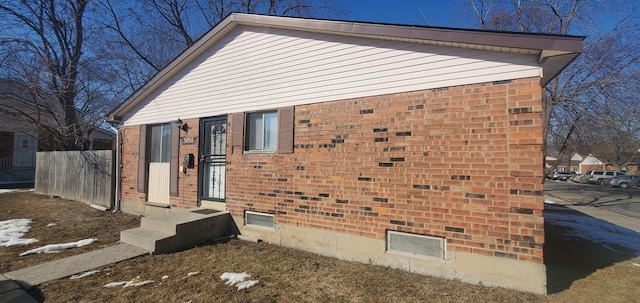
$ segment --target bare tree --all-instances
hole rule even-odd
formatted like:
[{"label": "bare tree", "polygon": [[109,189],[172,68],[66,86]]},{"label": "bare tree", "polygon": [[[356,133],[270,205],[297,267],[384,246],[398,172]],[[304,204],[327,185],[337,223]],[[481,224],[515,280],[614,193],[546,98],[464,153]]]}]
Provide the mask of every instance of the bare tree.
[{"label": "bare tree", "polygon": [[[78,82],[85,38],[84,17],[89,0],[10,0],[0,3],[0,25],[4,28],[0,43],[3,56],[2,60],[5,76],[11,76],[22,79],[30,89],[29,94],[37,111],[43,109],[43,105],[53,100],[58,109],[48,106],[47,111],[57,111],[51,115],[60,115],[60,119],[53,119],[60,124],[47,125],[47,133],[42,136],[54,136],[58,138],[55,148],[64,149],[77,149],[83,145],[85,135],[78,116],[77,104],[80,88]],[[22,110],[20,107],[13,110]]]},{"label": "bare tree", "polygon": [[[484,29],[556,34],[575,34],[587,36],[584,53],[544,88],[543,101],[543,120],[545,143],[545,150],[561,160],[570,158],[572,153],[579,150],[583,153],[596,154],[596,147],[584,143],[587,138],[593,138],[592,134],[598,132],[598,125],[610,125],[614,121],[620,122],[631,117],[612,112],[607,115],[601,114],[603,108],[623,104],[626,99],[620,92],[627,92],[637,97],[640,90],[638,86],[629,85],[630,79],[637,78],[640,53],[634,43],[640,37],[638,11],[638,4],[632,1],[560,0],[468,0],[468,5],[478,21],[478,26]],[[614,146],[613,141],[622,138],[623,134],[609,134],[605,136],[599,136],[600,140],[608,140],[610,146]],[[622,161],[621,158],[608,158],[612,161]]]}]

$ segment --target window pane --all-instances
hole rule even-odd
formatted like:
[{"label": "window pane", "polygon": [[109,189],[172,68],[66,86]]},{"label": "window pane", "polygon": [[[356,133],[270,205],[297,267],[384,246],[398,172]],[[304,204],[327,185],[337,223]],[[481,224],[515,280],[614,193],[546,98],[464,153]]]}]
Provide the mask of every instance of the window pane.
[{"label": "window pane", "polygon": [[170,124],[163,124],[162,127],[162,135],[161,156],[161,162],[165,162],[166,163],[170,161]]},{"label": "window pane", "polygon": [[264,121],[265,119],[264,128],[264,150],[275,150],[277,146],[277,128],[278,124],[277,116],[277,112],[270,112],[268,113],[264,113]]},{"label": "window pane", "polygon": [[263,117],[262,113],[253,113],[248,115],[248,122],[249,136],[248,140],[249,150],[261,150],[263,143]]},{"label": "window pane", "polygon": [[161,125],[151,126],[151,135],[149,155],[150,155],[150,162],[169,162],[170,152],[170,124],[165,124]]},{"label": "window pane", "polygon": [[150,152],[150,162],[161,162],[160,149],[161,151],[161,138],[162,140],[161,131],[161,126],[152,126],[151,129],[151,138],[150,142],[151,144],[149,154]]}]

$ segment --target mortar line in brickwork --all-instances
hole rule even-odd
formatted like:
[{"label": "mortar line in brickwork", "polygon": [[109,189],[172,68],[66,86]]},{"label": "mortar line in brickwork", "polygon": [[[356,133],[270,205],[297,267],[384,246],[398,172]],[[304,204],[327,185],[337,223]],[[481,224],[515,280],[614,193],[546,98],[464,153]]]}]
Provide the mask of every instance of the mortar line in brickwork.
[{"label": "mortar line in brickwork", "polygon": [[[507,163],[511,163],[511,151],[510,136],[513,128],[507,125],[507,132],[506,136],[507,142]],[[509,100],[511,96],[509,93],[509,84],[502,84],[506,86],[507,91],[507,95],[505,99],[505,113],[509,118]],[[512,195],[507,195],[507,197],[509,208],[512,206]],[[512,166],[508,164],[507,172],[508,170],[508,176],[512,176]],[[508,220],[508,225],[507,230],[511,233],[512,219]],[[513,242],[511,242],[509,247],[513,247]],[[516,255],[516,260],[518,257]]]}]

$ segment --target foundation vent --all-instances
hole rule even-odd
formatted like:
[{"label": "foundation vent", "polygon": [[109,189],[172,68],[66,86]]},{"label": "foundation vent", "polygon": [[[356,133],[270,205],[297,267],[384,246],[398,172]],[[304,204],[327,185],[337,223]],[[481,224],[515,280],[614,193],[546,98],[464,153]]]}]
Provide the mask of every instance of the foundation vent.
[{"label": "foundation vent", "polygon": [[445,239],[441,238],[393,231],[387,231],[387,251],[391,252],[416,255],[445,259]]},{"label": "foundation vent", "polygon": [[245,219],[246,225],[249,225],[263,227],[273,229],[275,228],[274,220],[274,216],[273,215],[261,213],[246,211],[245,214]]}]

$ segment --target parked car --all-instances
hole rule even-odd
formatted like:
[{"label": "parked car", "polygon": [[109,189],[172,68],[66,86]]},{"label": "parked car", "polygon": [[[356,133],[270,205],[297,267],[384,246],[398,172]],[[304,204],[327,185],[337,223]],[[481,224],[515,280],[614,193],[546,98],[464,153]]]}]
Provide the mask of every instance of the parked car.
[{"label": "parked car", "polygon": [[640,176],[636,175],[619,175],[612,178],[608,178],[607,186],[608,185],[609,185],[613,187],[619,187],[625,189],[631,187],[638,187],[640,182]]},{"label": "parked car", "polygon": [[576,174],[575,172],[570,172],[562,171],[560,172],[555,172],[549,175],[548,178],[554,180],[566,181],[573,176],[577,175]]},{"label": "parked car", "polygon": [[571,181],[578,183],[586,184],[588,179],[590,176],[592,172],[591,170],[587,171],[583,174],[577,175],[570,178]]},{"label": "parked car", "polygon": [[588,183],[602,185],[603,183],[605,178],[611,178],[620,175],[624,175],[624,173],[616,171],[592,171],[587,180]]}]

